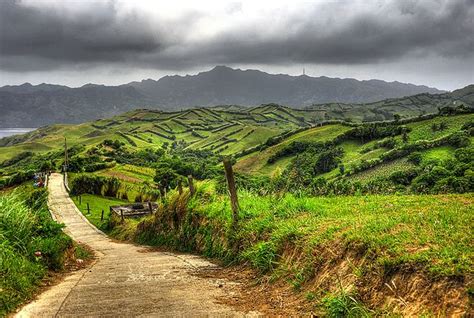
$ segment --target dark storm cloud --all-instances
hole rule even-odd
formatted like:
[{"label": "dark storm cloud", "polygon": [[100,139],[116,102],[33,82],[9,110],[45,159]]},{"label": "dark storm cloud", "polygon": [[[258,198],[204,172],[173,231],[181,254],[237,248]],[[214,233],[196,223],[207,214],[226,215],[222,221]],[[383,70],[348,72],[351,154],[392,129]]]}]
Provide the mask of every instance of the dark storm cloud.
[{"label": "dark storm cloud", "polygon": [[[11,71],[23,71],[35,69],[48,69],[70,64],[96,65],[102,63],[120,63],[125,66],[134,66],[164,69],[181,69],[202,64],[228,63],[271,64],[303,63],[326,64],[364,64],[398,60],[409,57],[420,57],[439,56],[460,60],[472,60],[474,52],[474,0],[418,1],[414,0],[360,3],[345,1],[303,5],[300,10],[233,25],[206,36],[192,36],[199,29],[199,20],[208,18],[203,12],[184,15],[171,26],[157,21],[145,12],[137,10],[119,14],[115,2],[95,3],[93,7],[73,14],[55,10],[46,10],[7,0],[0,3],[1,68]],[[240,6],[235,5],[229,14],[240,11]]]},{"label": "dark storm cloud", "polygon": [[47,68],[65,63],[102,62],[126,60],[136,54],[158,52],[163,45],[160,38],[160,33],[150,28],[145,17],[136,12],[131,12],[125,16],[119,18],[114,2],[100,3],[94,3],[94,7],[72,14],[52,7],[45,9],[23,5],[20,1],[7,0],[0,2],[0,51],[2,58],[11,63],[2,63],[2,68],[13,69],[26,69]]},{"label": "dark storm cloud", "polygon": [[[223,62],[230,60],[237,63],[281,63],[289,61],[328,64],[335,63],[352,64],[369,63],[399,59],[406,56],[426,57],[430,55],[436,55],[451,58],[469,58],[474,56],[474,0],[435,2],[423,1],[401,1],[392,3],[379,10],[361,12],[354,16],[345,17],[344,12],[338,17],[342,4],[336,5],[322,13],[318,7],[313,8],[312,14],[306,15],[302,22],[300,17],[292,17],[282,29],[291,30],[263,39],[259,36],[258,30],[237,30],[233,32],[220,34],[218,39],[213,39],[198,47],[202,50],[200,55],[218,58]],[[320,20],[326,14],[335,17],[328,21]]]}]

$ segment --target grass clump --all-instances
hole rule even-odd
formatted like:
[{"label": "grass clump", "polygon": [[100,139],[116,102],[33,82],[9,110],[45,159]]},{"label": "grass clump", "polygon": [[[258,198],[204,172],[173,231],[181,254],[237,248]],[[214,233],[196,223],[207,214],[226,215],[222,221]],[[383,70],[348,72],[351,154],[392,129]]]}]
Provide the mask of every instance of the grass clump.
[{"label": "grass clump", "polygon": [[62,226],[52,220],[46,206],[46,191],[42,189],[31,191],[25,189],[23,193],[16,191],[7,195],[0,196],[0,256],[0,317],[10,312],[33,294],[39,282],[44,276],[48,270],[58,270],[62,268],[65,256],[65,251],[72,246],[72,240],[62,232]]},{"label": "grass clump", "polygon": [[323,298],[322,301],[323,306],[326,312],[326,317],[333,318],[345,317],[350,318],[354,318],[371,317],[370,313],[356,298],[356,294],[348,292],[341,289],[338,293],[330,293]]}]

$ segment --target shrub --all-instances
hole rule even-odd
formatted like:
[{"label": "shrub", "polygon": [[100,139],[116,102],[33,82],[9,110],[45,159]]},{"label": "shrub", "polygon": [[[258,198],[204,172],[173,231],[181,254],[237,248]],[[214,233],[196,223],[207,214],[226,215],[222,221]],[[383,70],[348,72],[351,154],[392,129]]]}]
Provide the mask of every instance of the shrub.
[{"label": "shrub", "polygon": [[470,142],[469,136],[466,133],[462,132],[458,132],[453,134],[449,137],[449,144],[453,146],[458,148],[465,147],[469,146]]},{"label": "shrub", "polygon": [[400,184],[406,186],[411,184],[411,182],[418,174],[417,170],[413,169],[409,169],[409,170],[393,172],[389,177],[390,180],[396,184]]},{"label": "shrub", "polygon": [[414,164],[417,165],[419,165],[421,163],[422,159],[422,154],[419,152],[414,152],[410,154],[407,159],[409,163],[410,162]]},{"label": "shrub", "polygon": [[457,160],[463,163],[470,163],[474,157],[474,147],[470,147],[468,148],[461,148],[456,150],[454,155]]},{"label": "shrub", "polygon": [[86,174],[82,174],[75,177],[72,181],[70,186],[72,195],[78,195],[86,193],[91,194],[100,195],[104,195],[112,197],[117,197],[120,189],[122,185],[120,181],[116,178],[111,178]]}]

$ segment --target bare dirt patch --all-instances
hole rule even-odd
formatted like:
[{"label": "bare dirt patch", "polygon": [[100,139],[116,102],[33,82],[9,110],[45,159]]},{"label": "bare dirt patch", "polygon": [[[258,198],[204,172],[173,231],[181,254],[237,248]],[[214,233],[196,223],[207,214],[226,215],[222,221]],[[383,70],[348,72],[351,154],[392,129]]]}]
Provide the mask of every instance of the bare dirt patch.
[{"label": "bare dirt patch", "polygon": [[247,312],[259,312],[268,317],[286,317],[307,316],[311,316],[311,305],[307,302],[299,295],[292,290],[288,283],[281,281],[270,283],[268,277],[261,277],[254,271],[245,266],[233,266],[224,268],[220,267],[211,269],[201,269],[194,272],[195,275],[204,278],[217,280],[222,286],[230,284],[232,286],[227,286],[231,291],[224,296],[218,298],[218,302],[226,305],[230,305],[240,311]]}]

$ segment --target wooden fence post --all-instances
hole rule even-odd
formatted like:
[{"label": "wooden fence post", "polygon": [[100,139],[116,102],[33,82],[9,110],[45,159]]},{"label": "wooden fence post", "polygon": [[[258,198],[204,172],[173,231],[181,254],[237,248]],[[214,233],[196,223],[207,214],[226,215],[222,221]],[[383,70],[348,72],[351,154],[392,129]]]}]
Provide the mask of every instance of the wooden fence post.
[{"label": "wooden fence post", "polygon": [[195,189],[193,181],[193,179],[192,175],[188,175],[188,180],[190,192],[191,196],[195,194]]},{"label": "wooden fence post", "polygon": [[101,221],[103,221],[104,217],[104,209],[102,209],[101,214]]},{"label": "wooden fence post", "polygon": [[232,165],[230,160],[227,156],[223,160],[224,168],[230,195],[231,204],[232,212],[233,212],[232,219],[232,225],[234,230],[237,228],[238,218],[239,207],[236,187]]},{"label": "wooden fence post", "polygon": [[87,214],[90,214],[90,207],[88,202],[87,205]]},{"label": "wooden fence post", "polygon": [[121,219],[122,224],[124,221],[124,214],[122,209],[120,209]]},{"label": "wooden fence post", "polygon": [[183,190],[182,185],[182,181],[180,180],[182,179],[178,180],[178,192],[181,197]]},{"label": "wooden fence post", "polygon": [[150,214],[153,214],[153,211],[151,202],[149,200],[148,205],[148,206]]}]

